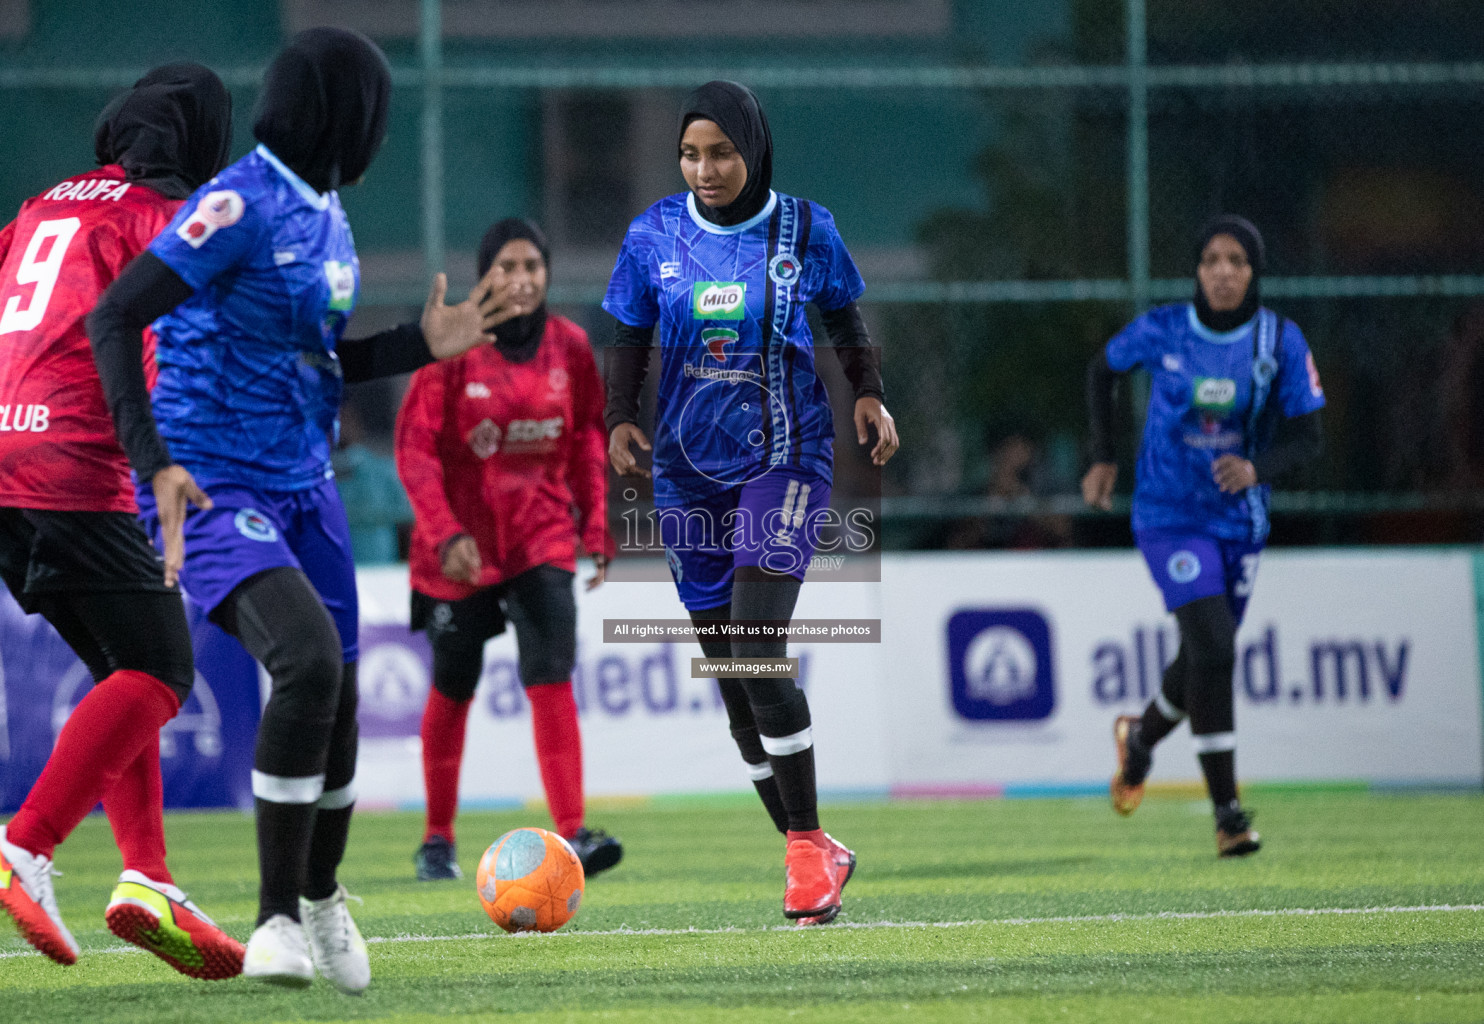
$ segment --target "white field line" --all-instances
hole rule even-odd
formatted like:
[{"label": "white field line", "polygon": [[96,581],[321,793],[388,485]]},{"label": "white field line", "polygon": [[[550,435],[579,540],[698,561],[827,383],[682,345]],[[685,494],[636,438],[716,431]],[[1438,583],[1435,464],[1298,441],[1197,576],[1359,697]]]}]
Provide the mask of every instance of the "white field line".
[{"label": "white field line", "polygon": [[[1238,918],[1341,916],[1436,913],[1484,912],[1484,904],[1444,904],[1390,907],[1382,906],[1345,908],[1295,908],[1142,913],[1009,918],[935,922],[919,921],[836,922],[821,930],[940,929],[987,926],[1016,926],[1084,923],[1111,923]],[[630,936],[681,937],[685,936],[757,934],[776,932],[791,934],[818,933],[813,929],[788,924],[757,928],[675,929],[642,929],[624,928],[596,931],[561,931],[549,934],[521,933],[516,938],[551,940],[563,938]],[[366,938],[367,944],[389,944],[479,940],[500,937],[498,932],[472,932],[452,935],[418,935],[374,936]],[[142,949],[128,945],[113,945],[104,947],[83,949],[86,954],[142,953]],[[33,950],[0,951],[0,959],[41,955]]]}]

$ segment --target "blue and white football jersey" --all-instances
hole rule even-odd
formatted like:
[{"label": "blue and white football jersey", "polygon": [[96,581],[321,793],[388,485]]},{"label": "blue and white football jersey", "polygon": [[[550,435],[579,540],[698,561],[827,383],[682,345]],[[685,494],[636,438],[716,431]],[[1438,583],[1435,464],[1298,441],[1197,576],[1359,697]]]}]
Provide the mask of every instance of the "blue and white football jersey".
[{"label": "blue and white football jersey", "polygon": [[[1268,485],[1262,484],[1242,494],[1222,494],[1212,478],[1212,462],[1229,453],[1249,458],[1250,415],[1254,390],[1254,332],[1263,313],[1230,332],[1217,333],[1200,324],[1191,302],[1158,307],[1136,319],[1109,342],[1106,351],[1109,367],[1122,373],[1141,366],[1151,375],[1151,392],[1142,443],[1137,463],[1132,523],[1134,531],[1186,531],[1232,540],[1263,541],[1267,533]],[[1303,334],[1293,322],[1278,317],[1277,365],[1265,406],[1289,418],[1311,413],[1326,404],[1319,376]],[[1259,447],[1271,439],[1258,438]]]},{"label": "blue and white football jersey", "polygon": [[809,201],[775,193],[755,218],[724,228],[700,217],[690,192],[665,198],[632,221],[603,302],[605,310],[632,327],[659,327],[661,366],[654,443],[654,490],[656,506],[673,506],[712,496],[779,466],[800,467],[828,477],[832,474],[833,415],[825,389],[815,370],[815,348],[804,310],[807,302],[829,311],[847,306],[862,294],[865,286],[827,210]]},{"label": "blue and white football jersey", "polygon": [[173,456],[204,484],[230,482],[281,491],[310,489],[328,477],[343,381],[335,349],[356,301],[360,272],[348,221],[335,193],[319,194],[261,145],[188,198],[149,249],[197,291],[192,297],[155,323],[159,377],[153,393],[153,411]]}]

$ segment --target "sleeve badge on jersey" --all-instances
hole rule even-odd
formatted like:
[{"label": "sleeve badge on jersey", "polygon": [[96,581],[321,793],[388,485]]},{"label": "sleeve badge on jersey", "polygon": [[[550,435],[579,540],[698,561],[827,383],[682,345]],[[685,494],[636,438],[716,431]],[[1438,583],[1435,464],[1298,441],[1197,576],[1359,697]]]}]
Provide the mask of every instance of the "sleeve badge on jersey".
[{"label": "sleeve badge on jersey", "polygon": [[1311,394],[1316,398],[1321,398],[1324,394],[1320,376],[1311,352],[1306,357]]},{"label": "sleeve badge on jersey", "polygon": [[194,213],[177,227],[176,234],[191,247],[198,249],[219,229],[233,225],[241,219],[245,211],[245,204],[241,195],[233,190],[212,191],[201,198]]}]

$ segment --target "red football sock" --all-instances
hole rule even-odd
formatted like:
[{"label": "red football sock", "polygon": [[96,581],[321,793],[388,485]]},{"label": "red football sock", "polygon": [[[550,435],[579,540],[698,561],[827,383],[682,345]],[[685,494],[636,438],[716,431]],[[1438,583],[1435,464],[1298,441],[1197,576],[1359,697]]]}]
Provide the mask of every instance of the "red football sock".
[{"label": "red football sock", "polygon": [[7,828],[7,839],[31,853],[48,857],[115,784],[148,743],[158,743],[158,732],[179,710],[178,698],[167,685],[141,671],[118,670],[100,682],[84,697],[65,724],[42,773]]},{"label": "red football sock", "polygon": [[434,688],[430,691],[421,725],[422,757],[427,809],[424,842],[436,834],[454,842],[454,820],[457,809],[461,763],[465,740],[467,717],[472,700],[455,701]]},{"label": "red football sock", "polygon": [[538,762],[550,812],[558,833],[569,839],[584,825],[584,810],[581,741],[577,710],[570,681],[526,687],[525,692],[531,703],[533,731]]},{"label": "red football sock", "polygon": [[790,843],[797,840],[806,840],[821,848],[828,850],[830,847],[822,829],[817,829],[808,831],[786,831],[786,841]]},{"label": "red football sock", "polygon": [[124,869],[141,872],[152,880],[173,884],[173,878],[166,864],[166,848],[163,830],[163,791],[160,761],[159,735],[157,730],[136,758],[129,764],[113,787],[103,796],[103,805],[122,857]]}]

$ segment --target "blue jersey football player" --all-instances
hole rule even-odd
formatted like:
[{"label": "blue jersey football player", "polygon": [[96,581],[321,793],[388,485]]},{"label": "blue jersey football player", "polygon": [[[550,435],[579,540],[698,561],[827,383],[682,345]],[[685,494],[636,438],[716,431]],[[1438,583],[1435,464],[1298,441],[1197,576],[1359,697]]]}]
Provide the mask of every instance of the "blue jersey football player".
[{"label": "blue jersey football player", "polygon": [[[652,447],[635,421],[654,329],[659,328],[660,376],[653,453],[654,493],[665,551],[682,601],[699,628],[727,621],[788,622],[813,551],[832,488],[833,421],[804,307],[815,304],[853,388],[858,441],[874,430],[873,462],[882,466],[898,447],[894,424],[883,406],[879,371],[855,302],[865,287],[829,213],[820,205],[771,190],[772,143],[766,119],[753,93],[736,83],[711,82],[687,97],[678,126],[678,157],[689,191],[663,199],[632,221],[603,303],[621,324],[609,361],[609,458],[620,475],[642,474],[630,446]],[[788,837],[785,915],[809,925],[835,918],[855,855],[819,829],[809,708],[803,693],[790,678],[720,679],[733,737],[776,827]],[[700,639],[707,657],[782,658],[785,641],[732,642],[717,631]]]},{"label": "blue jersey football player", "polygon": [[184,558],[179,577],[190,597],[264,665],[273,681],[258,733],[253,776],[261,881],[258,926],[247,946],[243,975],[283,985],[309,985],[316,969],[342,991],[361,992],[369,982],[369,964],[335,873],[344,851],[355,794],[358,609],[347,519],[333,483],[330,458],[343,382],[406,371],[481,343],[501,314],[499,297],[483,293],[458,306],[443,305],[444,279],[439,274],[421,320],[357,342],[340,338],[360,290],[355,247],[336,190],[361,178],[382,143],[392,82],[385,58],[372,42],[353,32],[313,28],[297,36],[269,67],[255,114],[254,133],[261,145],[196,191],[151,245],[115,282],[88,323],[98,349],[131,348],[136,371],[142,328],[154,324],[159,372],[151,409],[142,374],[115,387],[109,404],[139,410],[122,441],[134,467],[184,466],[183,486],[164,488],[152,472],[138,472],[140,516],[173,561]]},{"label": "blue jersey football player", "polygon": [[1210,222],[1200,237],[1195,302],[1158,307],[1135,320],[1108,343],[1089,368],[1088,390],[1094,463],[1083,481],[1084,498],[1092,505],[1108,509],[1117,472],[1110,426],[1118,376],[1139,368],[1150,373],[1150,402],[1135,474],[1132,523],[1137,543],[1180,629],[1181,646],[1143,717],[1120,716],[1114,728],[1119,764],[1110,789],[1118,813],[1131,814],[1141,801],[1154,747],[1187,715],[1215,813],[1218,855],[1243,856],[1259,850],[1259,837],[1236,797],[1233,692],[1235,637],[1254,583],[1267,532],[1270,480],[1317,457],[1323,442],[1318,413],[1325,399],[1313,358],[1298,326],[1258,304],[1265,245],[1256,227],[1240,217],[1224,216]]}]

